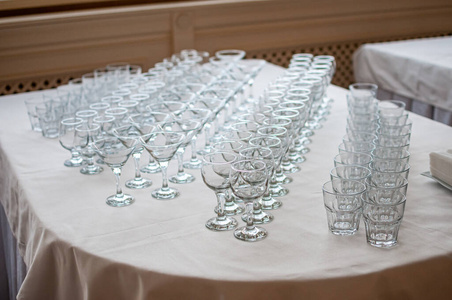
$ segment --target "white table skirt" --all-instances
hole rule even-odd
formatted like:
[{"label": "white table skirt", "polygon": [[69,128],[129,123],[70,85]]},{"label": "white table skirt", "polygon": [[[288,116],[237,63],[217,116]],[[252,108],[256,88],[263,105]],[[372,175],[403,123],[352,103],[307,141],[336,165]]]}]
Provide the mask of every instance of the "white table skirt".
[{"label": "white table skirt", "polygon": [[[104,198],[114,192],[114,179],[110,169],[97,176],[84,176],[76,169],[64,167],[63,162],[70,154],[55,140],[46,139],[30,130],[23,99],[40,96],[40,92],[0,97],[0,200],[27,267],[27,274],[19,292],[18,299],[302,299],[401,299],[425,299],[444,298],[452,293],[450,282],[452,275],[452,192],[419,174],[429,168],[428,154],[432,151],[452,148],[450,137],[452,128],[416,115],[410,115],[414,123],[411,144],[411,166],[406,211],[399,235],[399,246],[391,250],[376,249],[366,244],[363,224],[356,236],[342,237],[329,234],[320,186],[328,179],[334,156],[345,132],[346,90],[332,86],[328,92],[334,100],[332,111],[322,129],[313,136],[306,162],[301,165],[302,171],[293,175],[295,181],[287,186],[291,192],[282,199],[284,205],[274,212],[275,220],[265,226],[269,233],[268,239],[257,243],[247,243],[235,239],[231,232],[211,232],[203,224],[212,216],[216,202],[214,193],[205,186],[198,170],[193,171],[197,179],[194,183],[177,186],[182,196],[170,201],[159,201],[152,198],[149,190],[130,191],[138,199],[130,207],[114,208],[105,205]],[[257,92],[282,72],[280,67],[267,65],[257,81]],[[133,165],[130,161],[125,167],[122,180],[133,178]],[[153,189],[161,184],[161,174],[146,176],[154,181]],[[173,162],[169,174],[176,170]]]},{"label": "white table skirt", "polygon": [[353,59],[354,74],[357,82],[369,82],[377,84],[382,91],[378,98],[382,100],[402,98],[407,101],[415,112],[452,126],[452,68],[452,37],[439,37],[380,43],[363,44],[354,54]]}]

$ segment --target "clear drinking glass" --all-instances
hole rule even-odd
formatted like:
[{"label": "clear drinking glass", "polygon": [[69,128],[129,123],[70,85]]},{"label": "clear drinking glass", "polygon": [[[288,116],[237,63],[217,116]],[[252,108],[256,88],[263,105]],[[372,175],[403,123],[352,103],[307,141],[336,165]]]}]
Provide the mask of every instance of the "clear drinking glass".
[{"label": "clear drinking glass", "polygon": [[265,229],[254,225],[254,221],[252,217],[253,205],[259,206],[258,201],[264,194],[268,187],[269,176],[267,167],[264,161],[260,160],[241,160],[233,163],[230,172],[230,181],[232,190],[235,196],[243,200],[246,204],[246,210],[249,216],[246,221],[246,226],[238,228],[234,231],[234,235],[237,239],[245,241],[253,242],[261,240],[267,237],[268,233]]},{"label": "clear drinking glass", "polygon": [[83,120],[79,118],[73,117],[69,117],[71,118],[66,118],[62,120],[60,124],[59,135],[59,141],[63,148],[68,149],[71,153],[71,158],[66,160],[64,163],[65,166],[70,167],[80,167],[83,162],[83,158],[81,155],[79,146],[76,142],[75,133],[76,135],[76,127],[83,124]]},{"label": "clear drinking glass", "polygon": [[149,153],[158,163],[161,169],[162,175],[162,188],[152,191],[152,196],[157,199],[165,200],[168,199],[173,199],[179,195],[179,191],[168,186],[167,170],[169,162],[183,142],[185,137],[184,134],[176,132],[155,131],[140,137],[140,141]]},{"label": "clear drinking glass", "polygon": [[92,144],[98,139],[102,137],[100,125],[96,124],[86,125],[88,124],[79,125],[75,128],[76,132],[75,135],[76,143],[80,149],[81,153],[86,159],[86,163],[80,170],[81,173],[85,175],[95,175],[101,173],[103,170],[103,168],[99,166],[94,164],[94,158],[96,154],[93,148]]},{"label": "clear drinking glass", "polygon": [[358,181],[341,179],[334,179],[325,183],[322,187],[324,203],[327,215],[328,225],[330,232],[336,235],[354,235],[358,230],[362,212],[362,201],[361,197],[366,191],[366,185]]},{"label": "clear drinking glass", "polygon": [[368,197],[363,197],[363,217],[366,230],[366,235],[367,243],[374,247],[385,248],[390,248],[396,246],[398,243],[398,232],[403,218],[405,207],[406,199],[405,195],[398,193],[393,194],[389,202],[385,196],[383,202],[380,193],[372,191],[368,193]]},{"label": "clear drinking glass", "polygon": [[231,165],[236,160],[237,156],[229,152],[222,152],[217,152],[211,153],[203,155],[203,161],[201,171],[202,177],[205,184],[214,191],[217,197],[217,208],[216,210],[217,216],[208,220],[206,223],[206,227],[211,230],[218,231],[231,230],[237,227],[237,221],[234,217],[227,216],[224,209],[228,191],[230,187],[229,177]]},{"label": "clear drinking glass", "polygon": [[107,197],[106,202],[109,205],[115,207],[123,207],[132,204],[135,200],[133,196],[123,193],[120,184],[120,179],[122,168],[138,143],[135,138],[124,138],[120,139],[113,137],[108,138],[95,141],[92,145],[93,149],[105,163],[107,165],[111,168],[115,176],[116,182],[116,192],[114,195]]}]

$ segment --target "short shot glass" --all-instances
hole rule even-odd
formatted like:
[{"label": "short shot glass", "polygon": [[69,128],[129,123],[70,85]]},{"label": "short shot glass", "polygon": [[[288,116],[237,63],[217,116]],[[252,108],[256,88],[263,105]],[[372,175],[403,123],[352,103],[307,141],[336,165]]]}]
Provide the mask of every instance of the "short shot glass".
[{"label": "short shot glass", "polygon": [[328,225],[330,232],[336,235],[354,235],[358,230],[362,212],[362,195],[366,193],[366,185],[358,181],[352,180],[334,179],[323,184],[323,196],[327,217]]}]

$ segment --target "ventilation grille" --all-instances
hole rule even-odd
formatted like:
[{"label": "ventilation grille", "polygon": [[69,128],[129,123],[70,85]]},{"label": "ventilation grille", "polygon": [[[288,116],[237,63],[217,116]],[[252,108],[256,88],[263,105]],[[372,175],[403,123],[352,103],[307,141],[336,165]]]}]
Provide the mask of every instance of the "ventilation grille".
[{"label": "ventilation grille", "polygon": [[340,43],[319,45],[288,49],[258,50],[260,51],[247,52],[247,57],[263,59],[274,64],[279,65],[284,67],[288,67],[292,55],[296,53],[311,53],[315,55],[331,55],[335,57],[337,66],[336,73],[332,81],[333,84],[346,88],[351,84],[355,82],[353,71],[352,58],[354,52],[362,45],[366,43],[370,43],[385,42],[401,40],[421,38],[447,36],[452,35],[452,32],[449,32],[418,36],[412,36],[381,40],[375,40],[357,41]]},{"label": "ventilation grille", "polygon": [[[296,53],[311,53],[315,55],[331,55],[336,58],[337,68],[336,73],[333,79],[333,84],[347,88],[354,80],[352,61],[352,55],[362,44],[367,43],[383,42],[410,39],[431,37],[448,36],[452,35],[452,31],[446,33],[439,33],[426,35],[408,36],[392,39],[376,40],[356,41],[331,44],[315,45],[289,49],[271,49],[247,52],[247,58],[259,58],[280,66],[287,67],[292,55]],[[70,79],[79,77],[83,74],[93,70],[87,70],[84,72],[79,72],[71,74],[63,74],[51,76],[5,82],[0,80],[0,95],[5,95],[54,88],[62,84],[66,84]]]}]

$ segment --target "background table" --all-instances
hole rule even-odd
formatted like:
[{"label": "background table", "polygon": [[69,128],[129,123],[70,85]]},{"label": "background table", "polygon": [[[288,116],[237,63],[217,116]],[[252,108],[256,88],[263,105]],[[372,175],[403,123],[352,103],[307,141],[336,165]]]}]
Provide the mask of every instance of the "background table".
[{"label": "background table", "polygon": [[376,83],[380,88],[378,99],[397,99],[405,101],[408,109],[414,112],[431,118],[446,124],[452,125],[452,37],[429,38],[391,42],[367,44],[362,45],[353,55],[354,76],[357,82],[367,82]]},{"label": "background table", "polygon": [[[419,173],[429,169],[428,155],[430,151],[452,148],[452,128],[416,115],[411,116],[414,123],[411,144],[411,166],[405,216],[399,234],[399,247],[388,250],[374,248],[366,244],[363,223],[356,236],[338,237],[328,232],[321,187],[328,179],[334,156],[345,132],[346,112],[346,90],[333,86],[327,91],[334,101],[331,113],[321,129],[313,136],[306,162],[301,165],[302,171],[293,175],[295,181],[287,186],[291,192],[282,199],[285,205],[273,212],[276,220],[264,226],[269,232],[268,238],[258,243],[247,243],[235,239],[231,232],[211,232],[204,227],[206,220],[214,215],[215,195],[202,182],[199,170],[193,171],[197,178],[195,183],[177,186],[181,193],[181,197],[168,201],[152,199],[149,189],[137,191],[126,190],[136,196],[136,202],[129,207],[115,208],[105,205],[104,198],[114,192],[114,177],[109,169],[97,176],[83,176],[78,169],[63,167],[63,161],[70,155],[56,140],[46,139],[30,129],[23,101],[28,97],[40,97],[40,92],[0,97],[0,200],[27,267],[27,274],[17,299],[313,299],[388,299],[392,298],[429,299],[444,297],[452,293],[452,221],[452,193]],[[281,68],[268,64],[257,79],[257,92],[282,72]],[[133,165],[131,161],[125,167],[121,182],[133,177]],[[154,182],[153,188],[161,184],[161,174],[149,176]],[[172,161],[170,173],[176,170]]]}]

